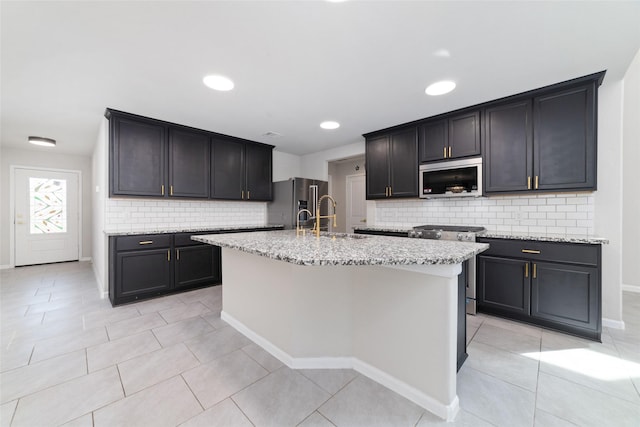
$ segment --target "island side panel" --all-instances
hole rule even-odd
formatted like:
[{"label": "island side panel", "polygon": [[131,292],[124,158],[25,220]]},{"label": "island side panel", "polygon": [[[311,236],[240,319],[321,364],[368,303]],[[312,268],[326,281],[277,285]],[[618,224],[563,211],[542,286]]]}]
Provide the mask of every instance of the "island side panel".
[{"label": "island side panel", "polygon": [[223,247],[222,258],[224,271],[223,288],[223,315],[231,317],[270,343],[283,353],[273,354],[291,367],[298,368],[310,366],[304,361],[308,358],[324,359],[313,363],[326,363],[328,367],[345,367],[343,361],[332,361],[328,359],[350,356],[352,339],[351,332],[351,273],[343,267],[337,266],[315,267],[301,266]]},{"label": "island side panel", "polygon": [[[452,266],[430,266],[440,274],[453,274],[449,278],[379,266],[359,267],[358,280],[354,282],[353,314],[354,320],[354,356],[420,391],[448,408],[448,413],[437,413],[446,419],[457,411],[456,382],[457,292],[457,269]],[[419,402],[430,409],[429,402]]]}]

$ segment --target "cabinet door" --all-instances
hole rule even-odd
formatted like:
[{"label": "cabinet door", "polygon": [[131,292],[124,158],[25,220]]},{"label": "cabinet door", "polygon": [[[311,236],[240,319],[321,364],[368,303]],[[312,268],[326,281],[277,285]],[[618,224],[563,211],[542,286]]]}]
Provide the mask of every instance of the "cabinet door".
[{"label": "cabinet door", "polygon": [[480,113],[477,111],[450,118],[449,121],[449,145],[451,148],[449,158],[456,158],[474,156],[479,156],[481,152],[480,137]]},{"label": "cabinet door", "polygon": [[596,142],[595,127],[596,120],[594,83],[581,87],[534,98],[534,174],[537,178],[537,189],[544,190],[575,189],[596,190]]},{"label": "cabinet door", "polygon": [[533,150],[532,124],[531,117],[531,102],[527,100],[519,102],[498,106],[486,109],[484,115],[484,130],[485,134],[483,151],[484,169],[484,189],[485,193],[523,191],[527,190],[532,178]]},{"label": "cabinet door", "polygon": [[389,185],[389,137],[385,135],[366,140],[365,154],[366,160],[366,193],[367,199],[375,199],[387,197],[387,189]]},{"label": "cabinet door", "polygon": [[210,143],[208,135],[175,128],[169,128],[169,197],[209,198],[210,172]]},{"label": "cabinet door", "polygon": [[221,270],[220,247],[209,245],[198,245],[178,248],[175,249],[175,287],[178,288],[217,283],[221,282]]},{"label": "cabinet door", "polygon": [[534,262],[532,274],[531,305],[531,313],[532,317],[593,330],[599,329],[598,322],[600,318],[599,305],[599,284],[598,269],[594,267],[588,267],[557,263]]},{"label": "cabinet door", "polygon": [[165,193],[166,179],[166,159],[167,147],[165,126],[157,124],[151,121],[135,120],[114,115],[110,118],[110,195],[145,196],[163,197]]},{"label": "cabinet door", "polygon": [[521,260],[487,256],[478,256],[477,299],[479,307],[486,307],[500,311],[528,315],[530,311],[530,281],[529,262]]},{"label": "cabinet door", "polygon": [[246,143],[245,148],[245,162],[246,172],[245,199],[259,201],[272,201],[272,148],[267,146]]},{"label": "cabinet door", "polygon": [[432,161],[443,160],[447,154],[448,138],[448,123],[446,119],[445,119],[423,124],[418,129],[419,151],[419,159],[421,163]]},{"label": "cabinet door", "polygon": [[172,262],[169,248],[144,250],[116,253],[115,301],[119,303],[134,300],[140,297],[164,293],[172,288]]},{"label": "cabinet door", "polygon": [[417,138],[417,128],[411,128],[411,129],[391,134],[390,139],[390,177],[389,184],[391,197],[418,197],[418,161]]},{"label": "cabinet door", "polygon": [[211,147],[212,152],[211,167],[211,198],[217,199],[238,200],[242,199],[244,188],[244,143],[221,139],[213,139]]}]

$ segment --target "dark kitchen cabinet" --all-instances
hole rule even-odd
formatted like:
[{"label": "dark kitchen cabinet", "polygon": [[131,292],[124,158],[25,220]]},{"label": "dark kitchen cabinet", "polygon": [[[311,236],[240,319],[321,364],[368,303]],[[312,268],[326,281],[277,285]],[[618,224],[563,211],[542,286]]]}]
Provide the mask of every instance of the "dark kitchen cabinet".
[{"label": "dark kitchen cabinet", "polygon": [[169,128],[169,197],[209,198],[210,172],[210,138],[206,133],[191,131],[178,128]]},{"label": "dark kitchen cabinet", "polygon": [[109,241],[109,296],[112,306],[193,288],[221,283],[221,269],[220,248],[190,240],[191,233],[179,233],[175,234],[163,234],[120,236],[110,236]]},{"label": "dark kitchen cabinet", "polygon": [[367,199],[417,197],[418,191],[417,131],[415,127],[399,130],[387,134],[367,136],[365,153],[367,168],[366,175]]},{"label": "dark kitchen cabinet", "polygon": [[478,257],[477,272],[478,311],[510,318],[566,332],[594,340],[600,340],[601,332],[601,245],[512,240],[504,239],[479,238],[478,242],[490,244],[490,248]]},{"label": "dark kitchen cabinet", "polygon": [[109,192],[110,196],[141,196],[164,197],[167,174],[167,127],[155,121],[138,118],[133,118],[127,115],[112,114],[110,118],[110,185]]},{"label": "dark kitchen cabinet", "polygon": [[508,102],[495,103],[484,110],[484,135],[483,139],[485,194],[528,191],[596,190],[597,148],[596,144],[597,124],[597,88],[603,77],[603,72],[533,91],[524,95],[511,97]]},{"label": "dark kitchen cabinet", "polygon": [[242,142],[229,139],[217,138],[212,141],[212,151],[211,198],[217,199],[234,200],[272,201],[272,146]]},{"label": "dark kitchen cabinet", "polygon": [[172,235],[140,235],[134,236],[110,237],[110,253],[109,296],[113,305],[136,300],[166,293],[172,289],[173,265],[171,257],[172,247]]},{"label": "dark kitchen cabinet", "polygon": [[174,236],[175,252],[175,288],[191,287],[204,284],[221,283],[221,247],[201,243],[191,240],[192,233],[179,233]]},{"label": "dark kitchen cabinet", "polygon": [[493,307],[505,311],[529,315],[530,309],[530,283],[528,273],[528,261],[480,255],[477,257],[478,281],[483,284],[478,288],[477,302],[484,307]]},{"label": "dark kitchen cabinet", "polygon": [[481,152],[480,123],[480,112],[476,110],[460,114],[460,113],[436,120],[424,123],[418,127],[420,163],[474,156],[479,156]]},{"label": "dark kitchen cabinet", "polygon": [[533,173],[533,138],[532,115],[532,103],[529,99],[487,108],[484,113],[484,182],[483,187],[485,192],[504,192],[525,191],[531,187],[531,177]]},{"label": "dark kitchen cabinet", "polygon": [[598,327],[598,301],[599,279],[598,268],[594,267],[570,265],[559,263],[537,262],[533,264],[532,278],[531,317],[594,330]]},{"label": "dark kitchen cabinet", "polygon": [[140,116],[107,108],[105,115],[110,120],[109,149],[110,196],[243,200],[268,201],[272,199],[272,146]]},{"label": "dark kitchen cabinet", "polygon": [[533,103],[534,133],[533,171],[534,179],[534,189],[539,190],[596,190],[596,159],[597,155],[596,142],[596,81],[585,85],[540,96],[534,98]]}]

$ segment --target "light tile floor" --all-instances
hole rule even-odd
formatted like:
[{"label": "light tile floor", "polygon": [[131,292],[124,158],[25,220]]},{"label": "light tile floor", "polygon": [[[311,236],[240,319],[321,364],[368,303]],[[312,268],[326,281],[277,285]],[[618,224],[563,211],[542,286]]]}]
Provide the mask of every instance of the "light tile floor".
[{"label": "light tile floor", "polygon": [[76,262],[0,270],[1,343],[0,370],[0,426],[305,426],[575,426],[640,426],[640,294],[624,293],[625,331],[604,329],[602,344],[480,314],[468,319],[469,358],[457,376],[461,410],[454,423],[447,424],[407,400],[352,370],[291,370],[220,320],[222,287],[213,287],[114,308],[99,296],[90,263]]}]

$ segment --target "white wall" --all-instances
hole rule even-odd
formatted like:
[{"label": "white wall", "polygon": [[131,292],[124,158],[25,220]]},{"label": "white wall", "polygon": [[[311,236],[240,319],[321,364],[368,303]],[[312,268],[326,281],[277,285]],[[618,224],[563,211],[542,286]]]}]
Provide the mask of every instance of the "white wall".
[{"label": "white wall", "polygon": [[9,195],[10,165],[72,170],[79,170],[82,174],[82,220],[81,224],[82,240],[82,247],[81,258],[92,258],[92,208],[90,188],[91,184],[91,157],[56,153],[55,148],[23,149],[8,148],[2,147],[0,151],[0,193],[2,197],[0,205],[0,228],[1,232],[0,245],[0,266],[6,267],[10,266],[10,244],[9,239],[11,223],[10,225]]},{"label": "white wall", "polygon": [[337,160],[365,154],[365,144],[364,139],[360,142],[340,147],[302,156],[301,169],[305,178],[324,180],[328,180],[328,161]]},{"label": "white wall", "polygon": [[92,160],[92,183],[91,190],[93,211],[92,238],[93,269],[99,288],[106,296],[108,283],[107,282],[107,239],[104,233],[105,223],[105,205],[108,192],[107,170],[108,166],[108,120],[102,117],[99,131],[93,153]]},{"label": "white wall", "polygon": [[619,322],[617,326],[622,326],[621,262],[622,252],[622,119],[623,86],[622,81],[608,81],[605,75],[605,80],[599,90],[598,98],[598,190],[595,194],[595,233],[610,240],[610,244],[602,246],[602,302],[603,318],[609,319],[614,322]]},{"label": "white wall", "polygon": [[625,289],[634,290],[640,293],[640,276],[637,271],[637,264],[640,259],[640,199],[637,188],[638,164],[640,157],[640,49],[626,72],[624,79],[623,128],[623,176],[622,183],[623,187],[622,218],[623,225],[622,260],[622,281]]},{"label": "white wall", "polygon": [[302,176],[301,173],[301,157],[296,155],[282,152],[277,150],[273,150],[273,181],[275,182],[289,179],[289,178]]}]

